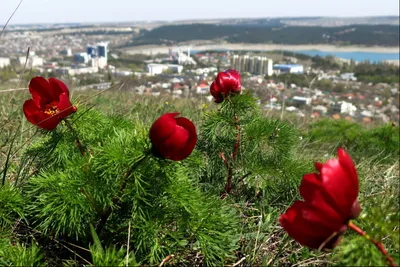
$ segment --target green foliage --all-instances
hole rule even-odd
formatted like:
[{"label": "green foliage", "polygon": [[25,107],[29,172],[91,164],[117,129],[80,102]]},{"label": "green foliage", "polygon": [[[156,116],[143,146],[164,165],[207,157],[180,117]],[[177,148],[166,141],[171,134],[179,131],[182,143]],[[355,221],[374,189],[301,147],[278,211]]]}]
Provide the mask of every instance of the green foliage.
[{"label": "green foliage", "polygon": [[295,84],[299,87],[309,87],[311,82],[312,81],[314,77],[311,75],[309,76],[296,74],[288,73],[285,73],[283,74],[276,75],[275,73],[272,77],[273,80],[277,82],[282,82],[286,84],[286,85]]},{"label": "green foliage", "polygon": [[374,45],[398,46],[399,42],[399,25],[353,25],[337,27],[295,26],[289,26],[282,24],[278,19],[267,22],[258,24],[241,24],[229,25],[207,24],[196,24],[168,25],[155,28],[149,31],[144,31],[137,37],[133,38],[133,44],[137,45],[148,44],[168,44],[172,42],[181,42],[201,39],[205,40],[220,39],[222,38],[231,43],[254,43],[295,44],[324,44],[328,43],[335,44]]},{"label": "green foliage", "polygon": [[[237,214],[235,210],[215,196],[205,194],[194,188],[189,180],[177,176],[174,180],[171,185],[167,190],[169,196],[162,205],[172,205],[173,212],[167,216],[171,216],[171,222],[177,222],[181,224],[176,225],[181,232],[172,232],[168,233],[174,241],[175,246],[185,246],[184,250],[192,250],[200,253],[205,256],[205,262],[208,266],[224,264],[226,260],[232,258],[234,250],[237,249],[237,242],[239,238],[237,231],[238,227]],[[178,217],[183,217],[180,223]]]},{"label": "green foliage", "polygon": [[[360,181],[360,201],[363,211],[356,223],[372,237],[383,241],[385,246],[398,263],[399,244],[398,163],[399,129],[390,125],[368,128],[345,121],[323,120],[304,127],[300,141],[300,132],[289,122],[264,116],[256,103],[256,99],[247,92],[229,97],[222,104],[205,106],[201,101],[177,100],[139,96],[126,92],[109,92],[91,99],[87,104],[78,104],[78,112],[69,118],[73,132],[62,122],[55,131],[47,132],[28,127],[20,111],[25,95],[15,94],[13,102],[1,99],[6,117],[1,117],[0,148],[5,155],[10,151],[5,186],[0,188],[0,265],[38,265],[49,264],[71,266],[117,266],[126,265],[127,248],[129,244],[128,261],[130,266],[145,265],[159,265],[166,257],[174,255],[169,264],[216,266],[231,265],[246,257],[242,264],[260,265],[373,265],[385,263],[381,255],[366,241],[347,231],[342,243],[331,253],[312,251],[299,245],[284,232],[278,221],[280,214],[298,198],[298,187],[303,174],[314,171],[313,160],[324,161],[335,154],[336,147],[345,146],[356,162]],[[178,112],[195,122],[199,136],[197,147],[190,157],[180,163],[152,156],[148,132],[154,120],[165,112]],[[3,170],[5,156],[0,154],[0,166]],[[76,144],[78,138],[83,148],[83,156]],[[227,180],[231,176],[231,188],[227,190]],[[91,93],[84,92],[74,103]],[[14,137],[15,143],[11,146],[10,142]],[[7,124],[8,117],[12,123]]]},{"label": "green foliage", "polygon": [[1,82],[5,82],[9,80],[17,77],[17,75],[15,71],[16,70],[9,66],[2,68],[0,68],[0,80]]},{"label": "green foliage", "polygon": [[118,251],[115,246],[108,247],[104,249],[101,244],[101,242],[93,226],[90,227],[91,231],[92,237],[94,241],[94,245],[90,246],[90,251],[92,256],[93,266],[118,266],[135,265],[136,263],[132,252],[126,253],[126,249],[121,247]]},{"label": "green foliage", "polygon": [[44,233],[53,234],[56,236],[63,235],[78,238],[84,236],[87,230],[88,224],[93,217],[93,210],[88,201],[80,191],[85,186],[82,179],[81,174],[70,172],[68,173],[56,172],[54,173],[46,173],[33,177],[30,180],[26,190],[30,200],[29,209],[30,215],[37,224],[38,229]]},{"label": "green foliage", "polygon": [[324,70],[340,69],[340,65],[339,64],[335,58],[330,56],[325,57],[317,56],[319,55],[312,57],[312,63],[314,68],[318,68]]},{"label": "green foliage", "polygon": [[[202,253],[207,264],[222,264],[227,260],[232,258],[237,247],[237,235],[238,223],[235,210],[216,197],[196,189],[193,175],[188,167],[200,164],[198,152],[193,155],[187,165],[163,160],[150,155],[150,144],[148,138],[148,126],[139,121],[133,122],[119,116],[105,115],[92,110],[79,112],[70,119],[73,131],[63,124],[58,127],[56,131],[44,135],[25,152],[24,159],[32,164],[31,168],[35,173],[23,186],[25,194],[29,202],[26,209],[28,219],[41,234],[69,240],[82,246],[86,246],[90,235],[90,226],[94,224],[105,249],[90,247],[94,265],[106,264],[117,265],[124,264],[124,249],[119,249],[126,241],[126,231],[119,231],[131,223],[131,246],[136,259],[140,264],[158,264],[167,256],[172,253],[178,256],[184,261],[191,261],[185,257],[191,253]],[[83,157],[76,144],[77,137],[84,148]],[[39,158],[35,155],[47,155]]]},{"label": "green foliage", "polygon": [[44,258],[43,254],[35,243],[32,243],[29,247],[24,244],[17,243],[12,245],[8,243],[8,247],[3,247],[3,243],[0,246],[4,248],[0,250],[0,263],[4,266],[45,266],[47,265],[43,262]]},{"label": "green foliage", "polygon": [[378,63],[363,62],[354,66],[354,70],[355,74],[359,81],[377,83],[388,83],[390,84],[399,83],[400,75],[400,68],[392,64]]},{"label": "green foliage", "polygon": [[[126,249],[122,248],[118,249],[114,246],[110,246],[112,247],[105,248],[104,250],[99,250],[92,247],[90,249],[92,255],[93,265],[91,266],[127,266],[126,255]],[[129,253],[128,261],[128,265],[132,266],[136,265],[135,261],[132,255],[132,253]]]},{"label": "green foliage", "polygon": [[327,149],[329,147],[335,151],[338,147],[345,147],[352,152],[351,154],[355,159],[365,157],[375,157],[380,160],[388,159],[391,160],[399,156],[399,146],[400,134],[398,126],[392,126],[392,124],[387,124],[371,129],[367,129],[359,124],[342,120],[328,120],[324,119],[316,122],[310,125],[308,132],[304,134],[308,139],[308,141],[316,144]]},{"label": "green foliage", "polygon": [[[284,166],[292,161],[293,150],[297,144],[298,136],[296,130],[287,123],[279,120],[262,117],[260,110],[256,107],[255,100],[249,93],[244,94],[230,97],[222,103],[220,109],[206,114],[202,128],[202,134],[198,143],[198,149],[206,155],[206,170],[201,179],[205,186],[211,186],[217,190],[223,191],[224,186],[232,177],[232,184],[238,184],[235,189],[237,195],[244,199],[254,197],[255,193],[267,188],[269,183],[284,179],[288,176]],[[237,116],[237,122],[233,119]]]},{"label": "green foliage", "polygon": [[8,225],[8,226],[12,226],[16,219],[23,218],[24,216],[23,205],[24,207],[24,200],[18,189],[8,183],[4,186],[0,187],[0,227]]}]

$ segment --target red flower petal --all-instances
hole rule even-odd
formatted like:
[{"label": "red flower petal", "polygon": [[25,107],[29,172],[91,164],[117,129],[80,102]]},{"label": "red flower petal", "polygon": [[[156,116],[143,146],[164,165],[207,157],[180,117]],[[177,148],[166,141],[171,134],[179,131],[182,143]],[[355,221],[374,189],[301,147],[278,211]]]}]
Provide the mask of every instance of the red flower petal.
[{"label": "red flower petal", "polygon": [[164,157],[173,160],[178,160],[176,161],[183,159],[181,156],[181,152],[185,147],[186,143],[189,139],[189,135],[188,131],[181,126],[176,125],[174,133],[160,145],[159,150],[160,154]]},{"label": "red flower petal", "polygon": [[60,121],[60,119],[56,116],[52,116],[45,113],[35,105],[33,98],[25,102],[23,106],[23,110],[26,117],[28,121],[37,126],[44,129],[49,130],[56,128]]},{"label": "red flower petal", "polygon": [[291,237],[301,244],[307,246],[311,248],[319,248],[335,231],[339,231],[342,225],[337,225],[337,227],[331,227],[332,225],[323,223],[330,219],[329,217],[322,217],[321,212],[317,210],[313,207],[304,202],[300,201],[296,201],[280,218],[280,222],[282,226],[287,232]]},{"label": "red flower petal", "polygon": [[330,248],[336,245],[340,239],[340,235],[346,231],[348,221],[358,216],[361,209],[357,201],[358,191],[358,177],[353,163],[349,155],[343,150],[339,148],[338,155],[338,159],[332,159],[323,164],[319,163],[314,164],[316,168],[320,173],[312,173],[304,175],[299,189],[301,195],[305,201],[297,201],[281,216],[280,221],[282,225],[289,234],[300,243],[311,248],[318,248],[322,246],[326,248]]},{"label": "red flower petal", "polygon": [[59,109],[60,113],[58,113],[58,117],[61,118],[65,118],[76,111],[72,105],[67,94],[63,93],[62,93],[59,98],[59,104],[58,102],[57,108]]},{"label": "red flower petal", "polygon": [[150,137],[155,153],[162,156],[162,157],[177,161],[181,160],[189,156],[193,150],[197,141],[197,136],[194,124],[189,120],[183,117],[175,118],[179,113],[168,113],[161,116],[152,126],[150,130]]},{"label": "red flower petal", "polygon": [[232,77],[231,78],[237,81],[235,86],[231,89],[231,92],[236,93],[241,91],[241,77],[239,72],[233,69],[229,69],[224,72],[228,74]]},{"label": "red flower petal", "polygon": [[29,86],[29,90],[31,94],[35,104],[39,107],[44,108],[46,104],[47,104],[55,100],[51,92],[52,92],[52,87],[48,81],[45,78],[41,77],[35,77],[31,79]]},{"label": "red flower petal", "polygon": [[33,116],[38,112],[42,110],[35,104],[35,103],[33,99],[30,99],[26,101],[25,102],[23,105],[23,111],[27,119],[31,122],[30,119]]},{"label": "red flower petal", "polygon": [[318,175],[312,173],[303,176],[302,182],[299,188],[301,196],[303,197],[306,203],[317,208],[321,211],[322,216],[329,217],[331,221],[337,224],[342,225],[347,223],[347,217],[339,214],[335,208],[335,203],[331,196],[326,192],[324,187],[320,180],[318,179]]},{"label": "red flower petal", "polygon": [[315,162],[314,165],[316,169],[320,172],[321,172],[321,171],[323,164],[319,162]]},{"label": "red flower petal", "polygon": [[210,92],[211,94],[214,98],[215,103],[221,103],[223,101],[223,97],[221,93],[220,92],[220,88],[218,86],[215,81],[211,84],[210,88]]},{"label": "red flower petal", "polygon": [[153,124],[150,130],[149,136],[153,145],[157,147],[170,137],[171,134],[175,131],[176,121],[174,117],[180,114],[178,113],[166,113],[157,119]]},{"label": "red flower petal", "polygon": [[227,95],[231,92],[236,92],[241,90],[241,81],[240,74],[235,70],[226,70],[228,71],[218,73],[217,77],[216,78],[216,82],[220,88],[220,92],[226,95]]},{"label": "red flower petal", "polygon": [[358,195],[359,188],[359,184],[358,177],[354,164],[350,156],[341,148],[339,148],[338,151],[338,158],[341,165],[348,173],[348,176],[352,185],[348,192],[351,194],[351,198],[354,198],[354,202],[355,201]]},{"label": "red flower petal", "polygon": [[67,86],[61,81],[57,79],[53,78],[49,78],[48,82],[52,85],[53,91],[53,96],[58,96],[62,94],[63,93],[65,93],[69,99],[69,90]]},{"label": "red flower petal", "polygon": [[339,213],[344,217],[350,216],[352,206],[357,197],[358,193],[358,187],[354,187],[354,178],[340,163],[338,159],[329,159],[322,167],[320,176],[322,180],[323,185],[327,193],[329,193],[332,198],[335,202],[335,208],[337,208]]},{"label": "red flower petal", "polygon": [[197,141],[197,136],[196,129],[193,123],[189,120],[183,117],[178,117],[180,118],[176,118],[177,125],[179,125],[186,129],[188,131],[189,137],[183,149],[179,152],[179,156],[174,159],[175,160],[182,160],[189,156],[192,152],[196,145]]}]

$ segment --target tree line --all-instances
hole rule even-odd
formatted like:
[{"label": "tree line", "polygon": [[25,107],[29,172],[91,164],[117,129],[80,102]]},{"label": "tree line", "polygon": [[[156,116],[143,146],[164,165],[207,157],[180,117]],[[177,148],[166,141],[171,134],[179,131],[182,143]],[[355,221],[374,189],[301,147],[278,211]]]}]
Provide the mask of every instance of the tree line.
[{"label": "tree line", "polygon": [[234,43],[260,43],[283,44],[324,44],[347,45],[359,45],[372,46],[376,45],[387,46],[399,46],[399,25],[353,25],[337,27],[310,27],[290,26],[252,25],[244,24],[232,25],[210,24],[189,24],[187,25],[168,25],[159,27],[152,30],[142,30],[139,36],[135,37],[132,42],[133,45],[155,44],[169,44],[172,42],[182,42],[192,40],[222,40]]}]

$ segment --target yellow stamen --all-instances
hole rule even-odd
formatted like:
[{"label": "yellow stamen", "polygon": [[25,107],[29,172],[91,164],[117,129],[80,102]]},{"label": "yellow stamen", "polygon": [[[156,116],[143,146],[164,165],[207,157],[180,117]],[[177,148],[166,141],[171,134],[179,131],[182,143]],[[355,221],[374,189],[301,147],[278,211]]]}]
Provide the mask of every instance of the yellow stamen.
[{"label": "yellow stamen", "polygon": [[60,111],[57,106],[58,103],[54,101],[46,105],[46,107],[44,113],[52,116],[58,114]]}]

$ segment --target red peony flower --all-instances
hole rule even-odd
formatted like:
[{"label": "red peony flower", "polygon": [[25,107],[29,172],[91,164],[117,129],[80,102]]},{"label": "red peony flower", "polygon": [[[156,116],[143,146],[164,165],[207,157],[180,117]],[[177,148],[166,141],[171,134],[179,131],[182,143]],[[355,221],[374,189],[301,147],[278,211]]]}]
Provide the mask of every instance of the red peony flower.
[{"label": "red peony flower", "polygon": [[150,139],[152,143],[155,154],[162,157],[176,161],[183,160],[189,156],[195,147],[197,140],[197,135],[195,126],[191,121],[183,117],[174,118],[180,113],[166,113],[157,119],[153,124],[150,130]]},{"label": "red peony flower", "polygon": [[241,77],[239,72],[235,70],[231,69],[229,69],[223,72],[219,72],[215,80],[211,85],[210,88],[210,92],[211,94],[214,98],[216,103],[221,103],[225,97],[231,93],[240,93],[241,89]]},{"label": "red peony flower", "polygon": [[62,119],[68,117],[71,113],[76,112],[77,108],[70,103],[69,96],[69,91],[66,85],[60,80],[53,78],[47,80],[42,77],[36,77],[31,79],[29,86],[29,90],[33,98],[26,101],[23,106],[23,111],[28,121],[37,126],[44,129],[49,130],[56,128],[56,127]]},{"label": "red peony flower", "polygon": [[299,189],[304,201],[296,201],[280,218],[280,223],[290,236],[303,245],[311,248],[328,249],[333,248],[340,240],[340,235],[344,233],[347,229],[348,222],[352,219],[357,218],[361,210],[360,206],[357,200],[359,187],[357,173],[351,158],[343,149],[338,149],[338,159],[330,159],[324,164],[316,163],[315,166],[319,173],[312,173],[304,175]]}]

